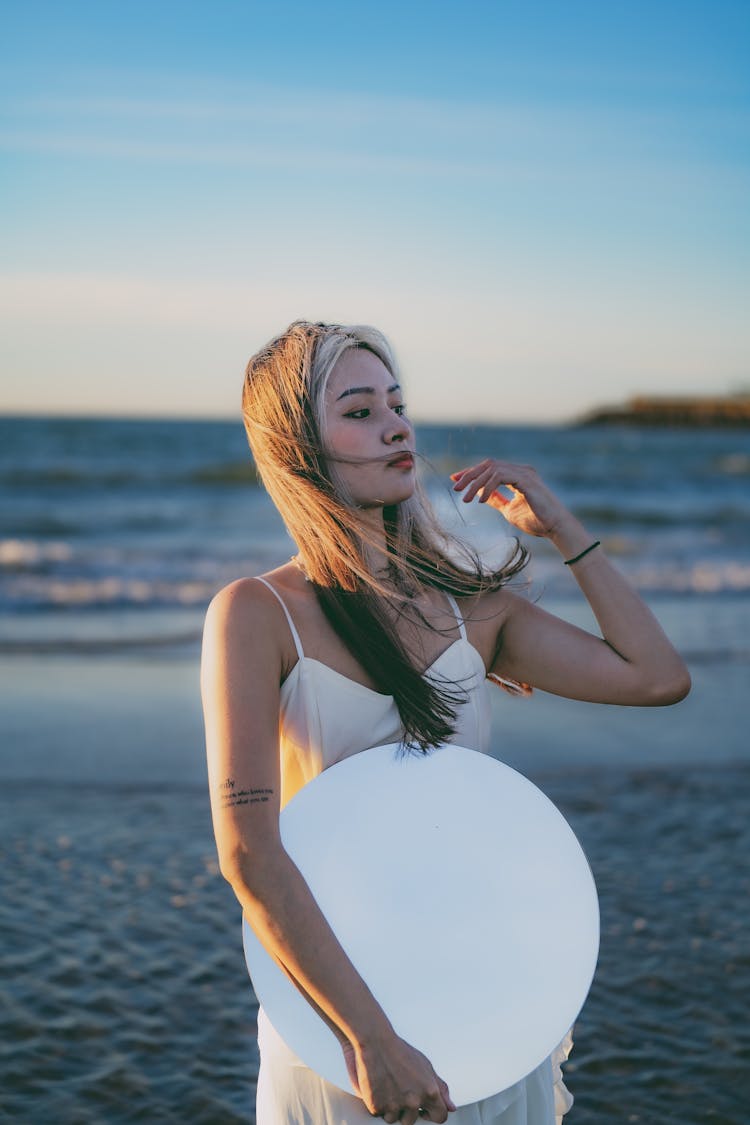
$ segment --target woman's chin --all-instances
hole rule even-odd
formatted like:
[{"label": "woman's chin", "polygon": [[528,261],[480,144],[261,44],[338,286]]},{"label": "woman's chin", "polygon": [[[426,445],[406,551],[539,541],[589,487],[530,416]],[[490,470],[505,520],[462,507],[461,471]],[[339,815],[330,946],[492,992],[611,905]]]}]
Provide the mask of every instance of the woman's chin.
[{"label": "woman's chin", "polygon": [[400,488],[389,490],[382,502],[384,507],[397,505],[409,499],[414,495],[415,487],[415,483],[413,479],[410,481],[404,481]]},{"label": "woman's chin", "polygon": [[413,481],[409,483],[404,482],[400,488],[391,488],[383,491],[379,497],[355,497],[353,506],[361,511],[381,509],[396,506],[411,498],[414,494],[415,489]]}]

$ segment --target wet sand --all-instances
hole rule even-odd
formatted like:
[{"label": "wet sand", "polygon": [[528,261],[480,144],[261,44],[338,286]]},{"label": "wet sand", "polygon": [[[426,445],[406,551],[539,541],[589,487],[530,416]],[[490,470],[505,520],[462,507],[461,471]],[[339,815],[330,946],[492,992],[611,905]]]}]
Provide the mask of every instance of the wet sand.
[{"label": "wet sand", "polygon": [[[37,655],[33,661],[4,661],[0,814],[4,1008],[0,1021],[4,1111],[10,1120],[32,1123],[251,1122],[257,1059],[254,998],[242,957],[239,905],[217,869],[206,787],[195,656],[74,661]],[[570,1125],[608,1121],[745,1123],[749,1034],[744,1001],[750,988],[747,904],[750,885],[750,769],[741,716],[748,676],[742,664],[696,665],[694,694],[679,708],[649,710],[588,707],[538,695],[534,704],[493,693],[497,755],[532,778],[562,809],[582,842],[597,880],[602,912],[602,948],[594,986],[578,1023],[566,1080],[576,1099]]]}]

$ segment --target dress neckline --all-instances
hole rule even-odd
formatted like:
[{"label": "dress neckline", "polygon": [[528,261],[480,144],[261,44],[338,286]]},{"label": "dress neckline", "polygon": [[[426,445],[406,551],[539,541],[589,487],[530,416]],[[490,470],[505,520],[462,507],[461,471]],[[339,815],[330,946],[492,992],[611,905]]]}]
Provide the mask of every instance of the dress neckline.
[{"label": "dress neckline", "polygon": [[[301,655],[281,685],[282,693],[303,664],[313,664],[327,670],[328,672],[352,686],[384,700],[393,700],[393,695],[379,692],[340,672],[321,661],[305,655]],[[483,658],[476,647],[467,638],[458,637],[433,660],[421,674],[423,676],[427,675],[439,662],[459,644],[465,644],[476,656],[482,667],[482,671],[486,676],[486,669]]]}]

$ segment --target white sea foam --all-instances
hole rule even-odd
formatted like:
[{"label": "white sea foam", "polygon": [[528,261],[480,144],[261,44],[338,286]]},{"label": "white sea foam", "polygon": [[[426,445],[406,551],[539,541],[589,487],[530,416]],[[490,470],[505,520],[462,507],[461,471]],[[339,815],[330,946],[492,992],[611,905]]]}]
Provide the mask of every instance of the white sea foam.
[{"label": "white sea foam", "polygon": [[733,561],[711,561],[701,560],[685,566],[658,564],[642,565],[636,568],[630,576],[639,588],[646,591],[706,594],[715,594],[725,592],[740,592],[750,589],[750,564]]},{"label": "white sea foam", "polygon": [[0,540],[0,566],[16,567],[32,565],[47,561],[66,561],[72,557],[73,551],[69,544],[61,541],[9,539]]},{"label": "white sea foam", "polygon": [[6,585],[6,597],[22,602],[35,602],[48,605],[67,606],[107,605],[124,603],[132,605],[192,605],[207,603],[216,590],[216,583],[191,580],[180,582],[152,581],[111,576],[96,579],[84,578],[50,578],[28,575]]}]

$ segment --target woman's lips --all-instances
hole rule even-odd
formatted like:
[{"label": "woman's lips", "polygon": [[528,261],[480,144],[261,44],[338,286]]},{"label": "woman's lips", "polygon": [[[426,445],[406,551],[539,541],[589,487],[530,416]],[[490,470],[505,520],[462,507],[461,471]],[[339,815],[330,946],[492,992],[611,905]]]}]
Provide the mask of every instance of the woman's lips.
[{"label": "woman's lips", "polygon": [[410,453],[403,453],[402,455],[388,462],[388,467],[411,468],[414,462],[413,455]]}]

